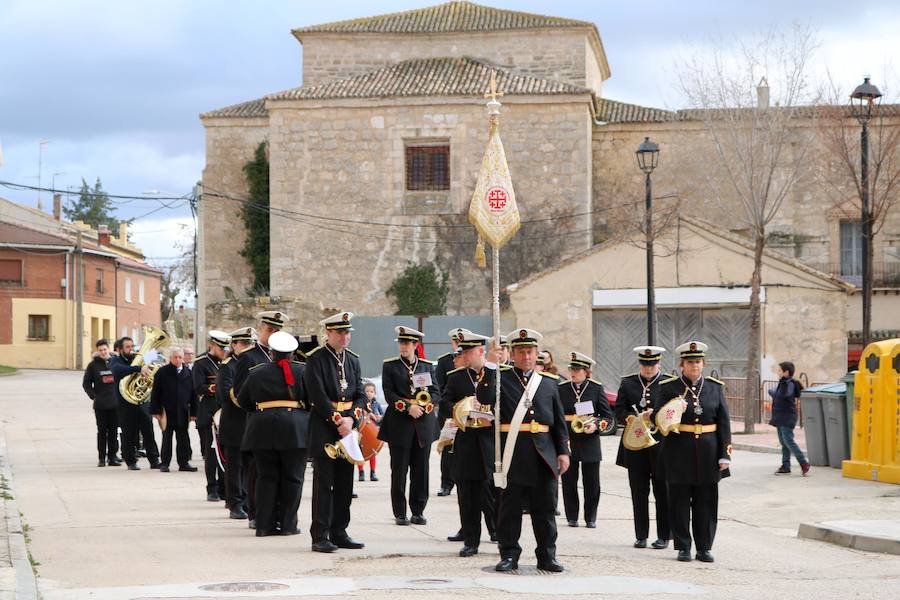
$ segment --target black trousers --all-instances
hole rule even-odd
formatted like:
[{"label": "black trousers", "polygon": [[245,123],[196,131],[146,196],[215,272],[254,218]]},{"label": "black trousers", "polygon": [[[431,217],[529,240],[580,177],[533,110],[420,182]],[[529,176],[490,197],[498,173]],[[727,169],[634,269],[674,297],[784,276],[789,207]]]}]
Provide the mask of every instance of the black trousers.
[{"label": "black trousers", "polygon": [[581,470],[584,490],[584,518],[586,522],[596,522],[598,506],[601,492],[600,475],[600,462],[586,463],[572,459],[569,469],[562,476],[562,485],[564,508],[567,521],[578,521],[580,504],[578,490],[579,471]]},{"label": "black trousers", "polygon": [[644,469],[628,468],[628,474],[633,510],[635,538],[639,540],[647,539],[649,534],[649,496],[652,482],[652,489],[655,500],[656,527],[658,539],[665,540],[670,539],[669,513],[668,502],[667,484],[661,474],[657,472],[652,473]]},{"label": "black trousers", "polygon": [[159,450],[155,441],[153,429],[152,418],[147,410],[140,406],[120,401],[117,411],[119,419],[119,425],[122,429],[122,453],[124,461],[129,465],[137,464],[137,457],[135,452],[138,442],[138,432],[144,438],[144,446],[148,461],[152,464],[159,462]]},{"label": "black trousers", "polygon": [[452,451],[452,446],[451,446],[444,449],[441,453],[440,465],[441,479],[441,489],[453,490],[454,482],[452,474],[454,455]]},{"label": "black trousers", "polygon": [[117,411],[114,407],[113,409],[94,409],[97,428],[97,446],[99,461],[109,461],[115,458],[118,451],[118,420]]},{"label": "black trousers", "polygon": [[312,521],[310,531],[313,543],[320,542],[327,539],[334,540],[347,536],[346,530],[350,521],[350,506],[352,499],[354,468],[353,464],[341,458],[315,457],[313,463]]},{"label": "black trousers", "polygon": [[296,532],[298,525],[298,510],[301,499],[306,467],[307,451],[304,447],[294,449],[266,450],[254,449],[254,455],[257,469],[256,490],[256,519],[257,531],[270,532],[274,530],[276,522],[281,523],[281,532]]},{"label": "black trousers", "polygon": [[171,462],[172,454],[173,437],[175,438],[176,444],[176,458],[179,466],[183,466],[189,463],[192,451],[187,426],[183,428],[174,429],[170,428],[163,432],[162,440],[161,455],[160,461],[162,465],[168,466]]},{"label": "black trousers", "polygon": [[545,562],[555,558],[556,551],[557,531],[555,516],[558,492],[558,485],[554,477],[549,473],[537,472],[535,476],[535,485],[531,486],[509,483],[505,489],[500,490],[498,505],[497,534],[501,558],[511,558],[518,561],[522,549],[518,542],[521,532],[523,515],[522,510],[524,502],[528,502],[534,535],[537,543],[535,553],[539,562]]},{"label": "black trousers", "polygon": [[691,550],[691,531],[698,552],[711,550],[716,532],[718,500],[718,487],[717,483],[697,485],[670,483],[668,485],[668,497],[670,509],[671,529],[675,550]]},{"label": "black trousers", "polygon": [[207,484],[206,489],[208,493],[216,493],[221,497],[225,497],[225,490],[224,475],[218,463],[217,450],[213,445],[213,436],[212,425],[206,427],[198,428],[201,447],[201,452],[204,462],[205,472]]},{"label": "black trousers", "polygon": [[223,449],[225,460],[225,474],[224,472],[226,506],[230,509],[234,509],[240,507],[246,510],[246,504],[247,500],[243,477],[242,453],[239,447],[235,446],[225,446]]},{"label": "black trousers", "polygon": [[243,485],[246,495],[246,511],[250,520],[256,519],[256,492],[257,470],[254,456],[252,452],[248,451],[242,451],[242,471]]},{"label": "black trousers", "polygon": [[389,443],[391,466],[391,498],[394,517],[401,517],[406,515],[406,490],[407,474],[409,474],[409,506],[413,515],[423,515],[428,498],[429,456],[430,447],[422,448],[416,442],[410,447],[403,447]]},{"label": "black trousers", "polygon": [[489,534],[494,534],[496,530],[496,498],[494,488],[489,480],[459,480],[457,484],[457,495],[461,526],[464,539],[464,545],[476,548],[480,545],[482,514]]}]

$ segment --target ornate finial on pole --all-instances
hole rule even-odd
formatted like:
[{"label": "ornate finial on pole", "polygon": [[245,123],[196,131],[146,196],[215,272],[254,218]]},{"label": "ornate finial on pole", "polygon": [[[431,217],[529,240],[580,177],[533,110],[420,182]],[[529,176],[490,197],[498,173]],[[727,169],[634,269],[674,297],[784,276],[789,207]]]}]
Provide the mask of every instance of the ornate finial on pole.
[{"label": "ornate finial on pole", "polygon": [[484,93],[484,98],[490,98],[490,100],[487,104],[488,110],[492,124],[500,113],[501,104],[496,98],[501,97],[505,94],[497,91],[496,70],[491,70],[490,85],[489,92]]}]

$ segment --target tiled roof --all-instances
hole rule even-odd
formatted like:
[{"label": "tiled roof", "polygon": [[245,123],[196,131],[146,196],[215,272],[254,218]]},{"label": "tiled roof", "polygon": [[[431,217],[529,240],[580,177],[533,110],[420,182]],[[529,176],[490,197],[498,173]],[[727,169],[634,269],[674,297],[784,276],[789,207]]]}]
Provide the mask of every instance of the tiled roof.
[{"label": "tiled roof", "polygon": [[596,105],[597,120],[609,123],[663,122],[676,120],[677,113],[665,110],[620,102],[602,98],[597,98]]},{"label": "tiled roof", "polygon": [[466,32],[545,28],[594,27],[590,22],[494,8],[463,1],[454,1],[430,7],[402,12],[346,20],[298,28],[292,31],[297,38],[306,33],[324,32],[347,33],[399,33],[404,34]]},{"label": "tiled roof", "polygon": [[266,96],[267,100],[326,99],[431,96],[482,96],[488,87],[492,70],[496,71],[498,88],[506,95],[534,95],[589,94],[591,90],[570,84],[497,69],[487,63],[469,58],[430,58],[409,60],[357,76],[313,86],[301,87]]},{"label": "tiled roof", "polygon": [[25,227],[20,223],[0,222],[0,242],[9,244],[74,246],[73,242],[65,237],[52,235],[47,233]]},{"label": "tiled roof", "polygon": [[260,98],[214,110],[200,114],[201,118],[245,118],[266,117],[268,114],[265,107],[264,99]]},{"label": "tiled roof", "polygon": [[163,274],[162,270],[144,262],[138,261],[124,257],[120,257],[115,260],[122,266],[134,269],[152,272],[158,274]]}]

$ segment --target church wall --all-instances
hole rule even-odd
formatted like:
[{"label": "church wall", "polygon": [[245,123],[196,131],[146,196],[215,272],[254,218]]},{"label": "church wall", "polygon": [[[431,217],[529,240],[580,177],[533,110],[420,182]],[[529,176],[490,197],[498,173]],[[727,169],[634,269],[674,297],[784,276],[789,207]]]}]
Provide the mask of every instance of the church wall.
[{"label": "church wall", "polygon": [[392,64],[411,59],[443,57],[467,57],[484,60],[500,67],[514,70],[538,77],[563,81],[592,89],[599,94],[602,80],[596,58],[587,38],[589,30],[530,30],[518,32],[513,31],[419,35],[362,34],[305,34],[303,45],[303,85],[308,86],[357,75]]},{"label": "church wall", "polygon": [[[467,224],[466,213],[487,140],[488,126],[483,105],[477,101],[416,104],[385,100],[378,102],[279,103],[270,107],[271,204],[274,210],[271,223],[271,274],[273,295],[291,296],[366,315],[393,314],[394,305],[384,292],[408,263],[435,262],[449,273],[448,313],[487,314],[490,308],[490,270],[475,267],[473,228]],[[501,261],[503,283],[510,283],[590,245],[589,217],[582,216],[573,223],[548,221],[547,216],[589,212],[591,177],[591,135],[588,103],[579,98],[565,102],[518,98],[504,103],[501,131],[523,220],[544,219],[522,227],[521,241],[505,247]],[[405,143],[437,140],[450,142],[451,191],[426,194],[405,191]],[[345,221],[398,223],[392,227],[369,226]],[[331,220],[309,219],[309,214],[324,216]],[[572,235],[565,235],[564,226],[571,227]]]}]

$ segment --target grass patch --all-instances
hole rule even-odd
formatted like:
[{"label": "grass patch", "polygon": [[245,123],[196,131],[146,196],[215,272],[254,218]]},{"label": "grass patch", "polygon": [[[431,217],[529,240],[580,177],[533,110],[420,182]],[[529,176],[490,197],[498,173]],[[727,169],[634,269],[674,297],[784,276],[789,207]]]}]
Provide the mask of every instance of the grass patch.
[{"label": "grass patch", "polygon": [[14,498],[11,493],[11,489],[8,484],[8,481],[5,476],[6,475],[0,474],[0,497],[6,500],[13,500]]},{"label": "grass patch", "polygon": [[14,367],[9,366],[0,364],[0,375],[6,375],[14,373],[18,370]]}]

